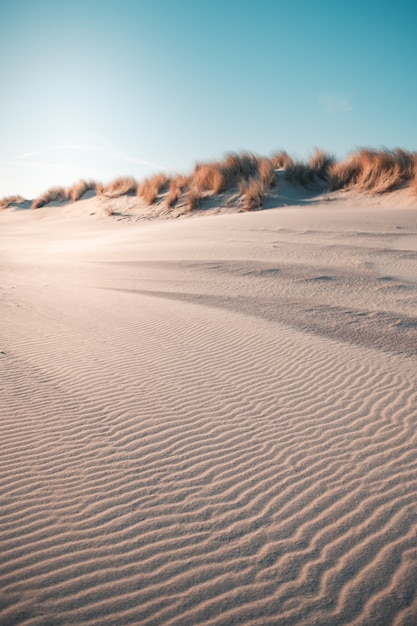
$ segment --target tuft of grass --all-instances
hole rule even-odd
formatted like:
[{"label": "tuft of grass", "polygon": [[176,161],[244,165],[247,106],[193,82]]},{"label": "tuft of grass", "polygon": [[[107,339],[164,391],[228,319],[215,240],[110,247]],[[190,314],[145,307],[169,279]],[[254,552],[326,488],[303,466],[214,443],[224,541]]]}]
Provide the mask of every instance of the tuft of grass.
[{"label": "tuft of grass", "polygon": [[68,189],[69,196],[72,202],[75,202],[81,199],[83,195],[89,191],[94,191],[98,196],[103,190],[103,185],[93,180],[80,180]]},{"label": "tuft of grass", "polygon": [[15,203],[18,204],[25,202],[25,200],[22,196],[18,195],[10,195],[12,196],[7,196],[0,199],[0,209],[4,209],[9,207],[10,205]]},{"label": "tuft of grass", "polygon": [[413,173],[412,177],[411,182],[412,191],[417,195],[417,153],[414,153],[413,158]]},{"label": "tuft of grass", "polygon": [[294,162],[291,156],[287,152],[283,150],[273,154],[271,158],[271,161],[275,169],[288,169],[293,166]]},{"label": "tuft of grass", "polygon": [[126,195],[136,194],[138,188],[138,184],[136,180],[132,177],[118,177],[105,187],[101,193],[107,196],[114,198]]},{"label": "tuft of grass", "polygon": [[399,149],[393,151],[387,150],[378,150],[363,148],[348,157],[347,161],[340,163],[335,163],[330,169],[331,188],[335,190],[355,187],[362,191],[378,194],[389,192],[412,180],[415,168],[415,153],[409,153]]},{"label": "tuft of grass", "polygon": [[257,163],[258,175],[259,179],[262,183],[265,188],[270,189],[271,187],[276,185],[275,169],[271,160],[267,158],[259,158]]},{"label": "tuft of grass", "polygon": [[310,158],[309,162],[309,166],[314,173],[314,177],[320,180],[327,182],[329,181],[329,171],[336,161],[334,156],[316,148]]},{"label": "tuft of grass", "polygon": [[137,193],[138,197],[142,197],[145,201],[149,205],[153,204],[156,200],[159,194],[167,187],[170,182],[170,178],[164,174],[156,174],[150,178],[146,179],[139,185],[137,189]]},{"label": "tuft of grass", "polygon": [[185,196],[185,209],[188,213],[198,209],[200,205],[203,198],[201,193],[198,189],[192,188],[188,190]]},{"label": "tuft of grass", "polygon": [[51,202],[57,201],[58,202],[64,202],[70,200],[69,190],[64,187],[60,186],[56,186],[49,189],[36,199],[32,201],[31,209],[35,209],[40,208]]},{"label": "tuft of grass", "polygon": [[242,207],[245,211],[249,211],[257,209],[261,207],[263,203],[266,194],[267,188],[263,182],[257,177],[253,177],[248,180],[242,179],[239,185],[239,190],[242,200]]},{"label": "tuft of grass", "polygon": [[221,162],[211,162],[213,163],[201,164],[197,164],[191,176],[191,184],[201,192],[208,191],[216,195],[226,190],[232,182],[228,168]]},{"label": "tuft of grass", "polygon": [[319,187],[330,185],[330,172],[332,167],[335,163],[334,157],[321,150],[316,149],[307,163],[302,161],[293,162],[286,167],[285,176],[291,183],[301,186],[308,187]]},{"label": "tuft of grass", "polygon": [[258,157],[252,153],[248,152],[243,152],[239,154],[235,153],[228,154],[223,164],[228,168],[235,183],[240,181],[242,179],[248,179],[256,175],[258,171]]}]

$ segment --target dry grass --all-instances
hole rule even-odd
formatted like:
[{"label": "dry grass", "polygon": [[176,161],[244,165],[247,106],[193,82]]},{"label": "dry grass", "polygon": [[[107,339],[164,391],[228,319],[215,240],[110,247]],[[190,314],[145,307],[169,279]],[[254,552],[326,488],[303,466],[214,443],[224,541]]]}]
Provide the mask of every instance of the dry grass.
[{"label": "dry grass", "polygon": [[64,187],[60,186],[56,186],[49,189],[36,199],[32,201],[31,209],[35,209],[40,208],[51,202],[65,202],[70,200],[69,190]]},{"label": "dry grass", "polygon": [[147,204],[149,205],[153,204],[156,200],[159,194],[167,187],[170,182],[170,178],[164,174],[157,174],[152,177],[144,180],[137,188],[137,193],[138,197],[142,197]]},{"label": "dry grass", "polygon": [[197,164],[191,176],[191,185],[200,192],[209,192],[215,195],[219,194],[241,184],[242,182],[257,178],[261,181],[264,188],[273,186],[276,181],[275,176],[274,165],[270,159],[263,157],[258,157],[252,153],[244,152],[240,154],[233,153],[228,155],[223,161],[217,161],[205,164]]},{"label": "dry grass", "polygon": [[246,211],[256,210],[262,206],[266,193],[269,188],[258,177],[254,177],[247,180],[242,180],[239,186],[239,190],[242,200],[242,208]]},{"label": "dry grass", "polygon": [[[417,152],[410,152],[397,148],[393,150],[362,148],[339,163],[326,152],[316,149],[308,161],[295,161],[283,150],[275,153],[269,158],[257,156],[250,152],[232,153],[225,156],[223,160],[197,164],[190,176],[176,176],[171,178],[164,174],[157,174],[139,184],[133,177],[119,177],[105,187],[94,180],[81,180],[70,187],[52,187],[32,202],[31,208],[36,209],[52,202],[78,201],[87,191],[113,198],[134,193],[149,205],[153,204],[159,196],[166,192],[165,202],[168,209],[176,205],[183,195],[185,211],[192,211],[199,207],[203,198],[209,194],[217,195],[226,191],[240,198],[241,205],[246,211],[261,207],[268,192],[277,182],[275,169],[284,169],[285,178],[295,184],[306,187],[334,190],[354,188],[368,193],[379,194],[385,193],[407,184],[417,196]],[[21,196],[15,195],[0,199],[0,210],[14,203],[25,202]]]},{"label": "dry grass", "polygon": [[191,212],[199,208],[202,200],[203,196],[199,190],[194,188],[188,190],[185,196],[185,208],[186,212]]},{"label": "dry grass", "polygon": [[275,169],[288,169],[293,166],[294,162],[291,156],[285,151],[280,151],[273,154],[271,158],[271,161]]},{"label": "dry grass", "polygon": [[232,153],[227,156],[224,162],[224,166],[229,170],[235,183],[242,179],[248,179],[256,175],[258,171],[258,157],[252,153],[248,152],[243,152],[239,154]]},{"label": "dry grass", "polygon": [[258,175],[259,179],[262,183],[265,188],[269,189],[276,185],[275,169],[271,160],[267,158],[259,158],[257,163]]},{"label": "dry grass", "polygon": [[285,171],[285,176],[291,183],[306,187],[326,187],[330,185],[330,171],[335,162],[334,157],[321,150],[316,149],[307,163],[302,161],[293,162],[288,164]]},{"label": "dry grass", "polygon": [[335,190],[355,187],[362,191],[378,194],[389,192],[401,186],[406,183],[410,183],[415,175],[415,164],[416,154],[397,149],[393,151],[385,150],[362,149],[351,155],[345,162],[332,164],[330,171],[331,188]]},{"label": "dry grass", "polygon": [[68,191],[70,199],[75,202],[81,199],[83,195],[89,191],[94,191],[98,195],[102,194],[104,189],[102,184],[93,180],[80,180],[71,187],[70,187]]},{"label": "dry grass", "polygon": [[413,175],[411,181],[411,186],[413,191],[417,196],[417,153],[414,153],[413,158]]},{"label": "dry grass", "polygon": [[10,195],[12,196],[3,197],[0,201],[0,209],[4,209],[9,207],[12,204],[17,203],[15,204],[20,204],[25,202],[25,200],[22,196],[18,195]]},{"label": "dry grass", "polygon": [[114,180],[102,190],[102,194],[112,198],[119,197],[125,195],[135,195],[137,191],[138,187],[138,182],[132,177],[119,177]]},{"label": "dry grass", "polygon": [[208,191],[216,195],[226,190],[232,182],[229,170],[222,162],[213,162],[212,163],[202,164],[197,164],[191,176],[191,185],[202,192],[204,191]]}]

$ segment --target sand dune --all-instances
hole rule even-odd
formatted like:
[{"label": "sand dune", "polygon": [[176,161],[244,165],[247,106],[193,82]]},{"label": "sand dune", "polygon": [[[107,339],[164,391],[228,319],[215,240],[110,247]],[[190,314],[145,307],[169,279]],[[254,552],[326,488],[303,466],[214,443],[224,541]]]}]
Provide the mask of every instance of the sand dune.
[{"label": "sand dune", "polygon": [[5,210],[0,217],[0,310],[1,424],[0,623],[10,625],[122,624],[305,625],[414,625],[417,619],[417,432],[417,212],[415,202],[400,192],[375,200],[348,194],[252,213],[233,213],[194,219],[142,221],[102,218],[92,199],[64,207],[22,212]]}]

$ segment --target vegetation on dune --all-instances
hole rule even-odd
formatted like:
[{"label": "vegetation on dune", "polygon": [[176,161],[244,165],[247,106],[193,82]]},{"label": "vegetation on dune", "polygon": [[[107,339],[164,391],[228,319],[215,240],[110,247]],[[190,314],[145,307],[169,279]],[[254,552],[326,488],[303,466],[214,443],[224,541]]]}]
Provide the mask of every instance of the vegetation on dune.
[{"label": "vegetation on dune", "polygon": [[132,195],[136,194],[138,187],[138,182],[132,177],[119,177],[115,179],[101,190],[101,195],[113,198],[119,197],[123,195]]},{"label": "vegetation on dune", "polygon": [[15,204],[21,204],[25,202],[25,200],[22,196],[18,195],[10,195],[12,196],[7,196],[0,199],[0,209],[5,209],[9,207],[10,205]]},{"label": "vegetation on dune", "polygon": [[32,202],[31,209],[37,209],[42,207],[49,203],[54,202],[65,202],[70,200],[70,190],[64,187],[60,186],[56,186],[51,188],[46,191]]},{"label": "vegetation on dune", "polygon": [[155,202],[157,198],[168,186],[170,182],[170,178],[164,174],[157,174],[149,178],[144,180],[137,188],[137,196],[143,198],[147,205],[151,205]]},{"label": "vegetation on dune", "polygon": [[391,191],[406,183],[410,183],[415,176],[416,168],[416,154],[397,149],[393,151],[385,150],[361,149],[342,163],[334,163],[330,169],[330,180],[332,190],[344,189],[354,187],[362,191],[379,194]]},{"label": "vegetation on dune", "polygon": [[86,192],[92,191],[96,194],[99,195],[103,193],[104,187],[101,183],[93,180],[81,180],[69,188],[69,196],[72,202],[79,201]]},{"label": "vegetation on dune", "polygon": [[[399,148],[392,150],[363,148],[351,154],[344,160],[338,161],[331,155],[317,148],[307,161],[295,160],[284,150],[273,153],[271,157],[260,157],[250,152],[232,153],[220,160],[203,163],[197,163],[189,176],[169,176],[161,172],[138,183],[133,177],[118,177],[106,186],[93,180],[81,180],[69,188],[53,187],[34,200],[31,208],[36,209],[53,202],[79,201],[87,191],[93,191],[99,196],[114,198],[125,195],[135,195],[148,205],[163,202],[168,209],[178,206],[187,212],[196,210],[206,198],[219,195],[227,192],[230,198],[238,198],[242,210],[253,210],[261,208],[271,189],[278,186],[279,181],[285,180],[292,184],[318,191],[332,191],[352,189],[374,194],[381,194],[408,185],[417,196],[417,152],[408,152]],[[0,209],[25,200],[17,195],[3,198],[0,202]],[[227,199],[223,198],[218,201],[230,206]]]}]

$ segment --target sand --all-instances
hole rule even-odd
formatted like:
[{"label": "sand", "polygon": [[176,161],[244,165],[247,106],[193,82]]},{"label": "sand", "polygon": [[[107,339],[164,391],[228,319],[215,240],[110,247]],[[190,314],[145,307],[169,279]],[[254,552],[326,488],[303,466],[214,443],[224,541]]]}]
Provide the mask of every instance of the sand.
[{"label": "sand", "polygon": [[378,199],[349,194],[337,194],[252,213],[233,212],[173,220],[124,219],[123,210],[109,218],[97,209],[95,198],[72,205],[28,211],[4,210],[0,215],[0,382],[1,416],[0,623],[6,625],[195,625],[414,625],[417,621],[417,204],[403,191]]}]

